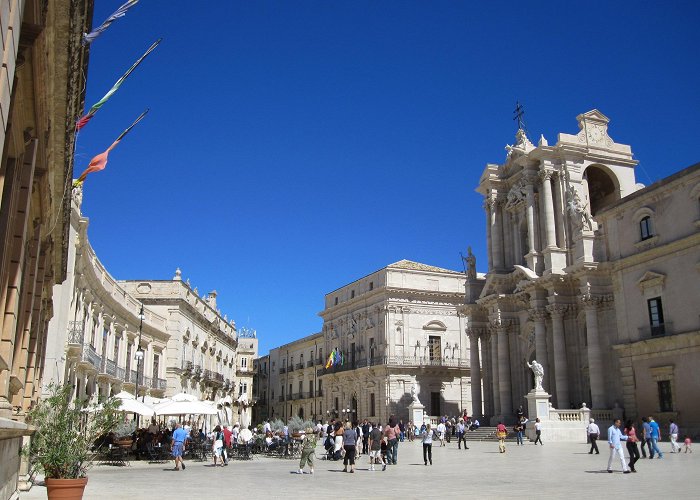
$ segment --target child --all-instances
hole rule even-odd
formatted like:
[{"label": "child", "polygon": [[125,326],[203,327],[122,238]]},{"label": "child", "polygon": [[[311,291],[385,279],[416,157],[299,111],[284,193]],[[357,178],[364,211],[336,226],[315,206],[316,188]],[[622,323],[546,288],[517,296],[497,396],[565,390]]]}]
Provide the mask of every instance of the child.
[{"label": "child", "polygon": [[314,453],[317,443],[317,437],[314,431],[311,427],[307,427],[302,437],[303,441],[301,458],[299,467],[298,474],[303,474],[303,469],[308,462],[310,474],[314,474],[313,461]]},{"label": "child", "polygon": [[684,445],[685,453],[692,452],[691,446],[692,442],[689,436],[686,436],[684,440]]}]

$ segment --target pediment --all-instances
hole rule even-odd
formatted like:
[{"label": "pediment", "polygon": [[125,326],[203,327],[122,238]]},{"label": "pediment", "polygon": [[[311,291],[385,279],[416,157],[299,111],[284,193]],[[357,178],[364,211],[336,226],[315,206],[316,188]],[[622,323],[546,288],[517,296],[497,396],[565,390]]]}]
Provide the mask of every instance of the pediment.
[{"label": "pediment", "polygon": [[652,271],[646,271],[642,277],[637,281],[637,286],[643,291],[650,287],[659,286],[663,287],[665,281],[666,275]]},{"label": "pediment", "polygon": [[596,122],[607,125],[611,121],[608,117],[598,110],[594,109],[585,113],[584,113],[577,116],[577,120],[580,122],[584,121],[591,122]]}]

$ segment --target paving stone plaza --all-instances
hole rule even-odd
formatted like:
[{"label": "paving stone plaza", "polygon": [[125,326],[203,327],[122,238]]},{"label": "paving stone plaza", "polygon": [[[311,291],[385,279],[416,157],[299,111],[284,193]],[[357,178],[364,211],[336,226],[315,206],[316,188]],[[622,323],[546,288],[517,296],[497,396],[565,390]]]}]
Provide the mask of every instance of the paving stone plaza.
[{"label": "paving stone plaza", "polygon": [[[298,460],[260,457],[244,462],[233,462],[227,467],[213,467],[211,462],[188,461],[186,471],[172,471],[172,462],[160,465],[133,461],[129,467],[95,466],[90,472],[84,499],[120,498],[141,499],[235,498],[243,494],[248,498],[403,498],[539,498],[609,498],[616,497],[655,498],[679,495],[685,499],[700,488],[697,459],[698,454],[670,454],[670,443],[662,443],[663,459],[641,459],[636,466],[638,473],[622,475],[617,462],[615,474],[606,473],[608,455],[606,441],[600,441],[601,455],[589,455],[586,443],[547,443],[543,446],[529,444],[519,447],[509,442],[506,454],[499,454],[497,442],[470,442],[468,451],[458,449],[455,441],[443,448],[433,445],[433,467],[423,465],[421,445],[419,441],[400,443],[398,465],[388,467],[386,471],[368,471],[366,455],[361,457],[355,474],[342,474],[342,463],[316,459],[314,475],[296,475]],[[20,496],[21,500],[46,499],[45,488],[39,484]],[[316,456],[323,455],[320,445]]]}]

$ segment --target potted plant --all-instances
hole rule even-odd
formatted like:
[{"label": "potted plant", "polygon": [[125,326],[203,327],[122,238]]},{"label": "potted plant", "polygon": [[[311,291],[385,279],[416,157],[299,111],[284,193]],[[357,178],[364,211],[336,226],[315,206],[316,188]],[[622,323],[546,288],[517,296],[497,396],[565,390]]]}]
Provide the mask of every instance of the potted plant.
[{"label": "potted plant", "polygon": [[48,396],[42,399],[38,403],[28,414],[28,422],[36,429],[25,451],[31,461],[45,476],[48,498],[81,498],[87,481],[86,473],[96,455],[100,450],[99,440],[117,425],[119,418],[117,411],[118,401],[110,400],[100,405],[88,408],[87,402],[82,400],[71,401],[72,386],[59,386],[52,383],[48,389]]}]

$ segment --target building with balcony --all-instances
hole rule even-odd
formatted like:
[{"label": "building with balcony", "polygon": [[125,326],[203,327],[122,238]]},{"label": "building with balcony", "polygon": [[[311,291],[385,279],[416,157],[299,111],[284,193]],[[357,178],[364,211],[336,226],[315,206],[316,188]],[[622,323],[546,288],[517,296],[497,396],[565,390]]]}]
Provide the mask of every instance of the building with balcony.
[{"label": "building with balcony", "polygon": [[[324,309],[320,314],[324,321],[322,331],[271,350],[266,361],[266,376],[259,379],[258,394],[266,394],[268,399],[268,417],[286,419],[295,416],[325,420],[331,417],[367,418],[384,422],[393,414],[407,420],[412,386],[416,386],[419,398],[430,415],[455,414],[471,404],[469,344],[465,332],[465,324],[457,309],[464,301],[465,274],[404,260],[384,268],[326,295]],[[337,350],[342,361],[327,367],[329,355]]]},{"label": "building with balcony", "polygon": [[289,343],[271,350],[266,360],[269,371],[266,379],[267,383],[261,391],[269,397],[267,405],[268,411],[264,417],[287,420],[295,415],[305,418],[318,419],[323,415],[322,384],[316,369],[321,366],[324,349],[322,335],[317,333]]},{"label": "building with balcony", "polygon": [[3,56],[0,71],[0,266],[0,421],[0,499],[15,498],[19,489],[28,486],[27,462],[21,464],[19,450],[29,433],[25,420],[26,412],[40,397],[48,323],[57,306],[52,301],[52,286],[66,278],[66,264],[70,250],[68,238],[70,205],[70,194],[66,187],[73,177],[74,125],[83,110],[89,48],[81,46],[82,33],[90,30],[93,0],[3,0],[0,4],[0,50]]},{"label": "building with balcony", "polygon": [[214,291],[202,297],[183,280],[179,268],[171,280],[116,280],[109,274],[95,254],[88,237],[89,220],[81,214],[82,193],[78,187],[73,192],[67,279],[53,288],[56,313],[49,323],[49,337],[44,385],[54,382],[69,383],[74,387],[74,397],[101,399],[122,391],[161,398],[184,392],[205,400],[216,400],[228,395],[235,401],[245,392],[248,402],[252,400],[252,364],[257,354],[257,338],[238,337],[234,323],[218,310]]}]

